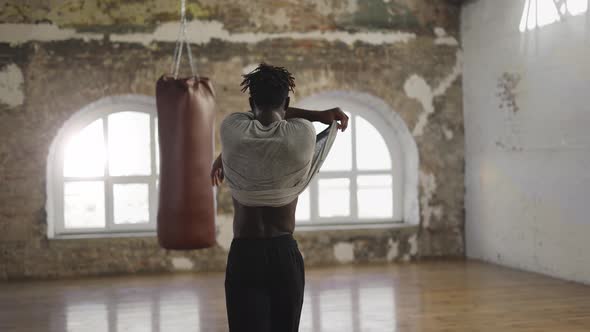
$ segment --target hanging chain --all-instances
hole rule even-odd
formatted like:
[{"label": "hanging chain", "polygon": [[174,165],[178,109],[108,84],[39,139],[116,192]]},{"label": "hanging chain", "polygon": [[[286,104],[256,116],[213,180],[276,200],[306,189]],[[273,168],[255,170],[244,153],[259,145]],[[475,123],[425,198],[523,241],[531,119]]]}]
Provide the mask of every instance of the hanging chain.
[{"label": "hanging chain", "polygon": [[187,23],[186,14],[186,0],[180,0],[181,6],[181,15],[179,31],[176,42],[176,45],[173,57],[173,61],[172,66],[170,71],[174,76],[175,80],[177,77],[179,72],[183,49],[186,42],[187,53],[191,70],[192,76],[197,77],[189,41],[188,40],[186,32]]}]

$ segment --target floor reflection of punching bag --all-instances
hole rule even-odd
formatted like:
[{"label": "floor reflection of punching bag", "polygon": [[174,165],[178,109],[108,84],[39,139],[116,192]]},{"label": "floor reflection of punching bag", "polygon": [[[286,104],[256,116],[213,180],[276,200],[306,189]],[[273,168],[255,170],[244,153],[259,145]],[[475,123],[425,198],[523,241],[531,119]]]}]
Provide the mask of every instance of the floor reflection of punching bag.
[{"label": "floor reflection of punching bag", "polygon": [[[159,244],[164,248],[182,250],[206,248],[215,245],[215,205],[214,190],[209,176],[214,154],[214,119],[215,95],[211,82],[206,78],[200,78],[195,73],[190,47],[186,37],[185,0],[181,0],[181,26],[174,56],[174,61],[172,69],[173,75],[163,75],[156,84],[156,95],[160,156],[160,188],[157,221],[157,232]],[[178,78],[179,65],[185,42],[193,76],[188,78]]]}]

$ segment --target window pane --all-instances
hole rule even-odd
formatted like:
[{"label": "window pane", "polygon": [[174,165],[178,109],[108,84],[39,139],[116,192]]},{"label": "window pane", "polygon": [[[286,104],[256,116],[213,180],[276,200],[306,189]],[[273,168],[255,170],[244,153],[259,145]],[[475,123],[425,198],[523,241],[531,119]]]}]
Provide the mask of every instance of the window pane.
[{"label": "window pane", "polygon": [[[352,158],[351,131],[349,127],[345,132],[338,131],[338,133],[329,153],[321,168],[324,171],[343,171],[352,169]],[[318,133],[324,128],[320,129],[316,128],[316,132]],[[344,112],[350,117],[350,113]]]},{"label": "window pane", "polygon": [[75,177],[103,176],[106,157],[106,153],[104,143],[104,138],[103,119],[97,119],[69,139],[65,146],[64,157],[64,167],[63,172],[64,176]]},{"label": "window pane", "polygon": [[155,118],[155,131],[154,135],[155,149],[155,154],[156,170],[156,174],[159,174],[160,167],[160,163],[159,144],[159,137],[158,124],[158,120],[159,119]]},{"label": "window pane", "polygon": [[358,170],[380,170],[391,169],[391,157],[386,144],[382,136],[373,125],[363,118],[357,115],[355,119],[356,141],[357,165]]},{"label": "window pane", "polygon": [[[552,0],[527,0],[525,4],[519,28],[522,33],[527,29],[531,30],[537,27],[541,27],[555,22],[560,20],[560,17],[556,3]],[[566,14],[564,10],[562,14]]]},{"label": "window pane", "polygon": [[150,148],[150,131],[149,114],[137,112],[120,112],[109,115],[108,120],[108,140],[109,162],[109,169],[110,175],[120,176],[123,175],[147,175],[151,174]]},{"label": "window pane", "polygon": [[392,218],[393,216],[392,175],[372,175],[370,176],[358,176],[357,181],[357,192],[358,210],[359,218]]},{"label": "window pane", "polygon": [[145,223],[149,222],[149,209],[148,188],[148,184],[116,184],[113,186],[114,206],[114,224],[126,224]]},{"label": "window pane", "polygon": [[319,213],[320,217],[327,217],[350,216],[350,180],[347,178],[339,178],[337,179],[321,179],[318,181],[319,189]]},{"label": "window pane", "polygon": [[64,186],[64,222],[65,228],[80,228],[105,227],[104,183],[101,181],[85,181],[83,182],[66,182]]},{"label": "window pane", "polygon": [[309,221],[310,219],[310,203],[309,190],[309,186],[299,195],[297,204],[295,217],[296,221]]},{"label": "window pane", "polygon": [[[567,3],[567,11],[572,15],[577,15],[585,12],[588,10],[588,6],[589,4],[587,0],[568,0]],[[565,9],[566,8],[563,8],[566,4],[562,4],[562,8]]]}]

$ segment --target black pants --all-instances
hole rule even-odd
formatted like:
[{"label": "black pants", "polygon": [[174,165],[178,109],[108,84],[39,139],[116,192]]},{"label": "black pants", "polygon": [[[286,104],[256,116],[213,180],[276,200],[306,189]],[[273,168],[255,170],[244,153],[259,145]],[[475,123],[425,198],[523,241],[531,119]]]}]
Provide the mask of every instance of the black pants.
[{"label": "black pants", "polygon": [[230,332],[246,331],[251,332],[294,332],[298,331],[303,300],[304,286],[305,282],[303,260],[295,239],[290,234],[266,239],[233,239],[228,256],[225,280],[226,304]]}]

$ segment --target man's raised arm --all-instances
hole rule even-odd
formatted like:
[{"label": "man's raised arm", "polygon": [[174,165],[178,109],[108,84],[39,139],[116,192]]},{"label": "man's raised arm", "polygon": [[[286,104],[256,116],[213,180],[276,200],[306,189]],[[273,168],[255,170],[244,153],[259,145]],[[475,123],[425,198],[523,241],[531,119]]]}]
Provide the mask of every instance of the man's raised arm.
[{"label": "man's raised arm", "polygon": [[317,111],[301,109],[299,108],[289,107],[285,114],[285,119],[294,118],[302,118],[312,122],[320,122],[329,125],[335,120],[338,121],[338,129],[341,129],[343,131],[347,128],[348,122],[348,116],[338,107],[322,111]]}]

